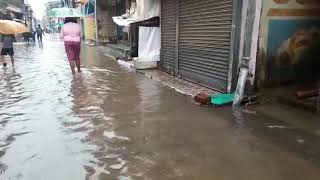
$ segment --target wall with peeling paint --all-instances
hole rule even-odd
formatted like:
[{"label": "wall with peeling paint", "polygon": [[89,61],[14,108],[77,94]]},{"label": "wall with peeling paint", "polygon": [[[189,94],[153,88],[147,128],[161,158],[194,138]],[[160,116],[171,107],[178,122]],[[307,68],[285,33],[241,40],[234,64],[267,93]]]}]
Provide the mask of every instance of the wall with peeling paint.
[{"label": "wall with peeling paint", "polygon": [[103,9],[98,6],[97,9],[97,15],[98,27],[99,41],[102,42],[106,42],[111,38],[116,36],[116,26],[112,19],[113,16],[115,16],[115,10],[110,8],[111,9]]},{"label": "wall with peeling paint", "polygon": [[310,79],[314,70],[313,67],[317,62],[311,58],[319,56],[313,48],[320,48],[317,43],[320,39],[320,0],[263,0],[262,11],[260,24],[259,43],[257,58],[256,87],[261,87],[282,85],[286,83],[290,84],[294,84],[305,79]]}]

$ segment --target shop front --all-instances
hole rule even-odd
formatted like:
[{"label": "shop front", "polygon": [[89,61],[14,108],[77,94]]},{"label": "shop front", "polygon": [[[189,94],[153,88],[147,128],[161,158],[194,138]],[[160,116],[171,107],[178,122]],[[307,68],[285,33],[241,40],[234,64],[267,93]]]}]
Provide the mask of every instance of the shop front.
[{"label": "shop front", "polygon": [[190,0],[162,0],[162,5],[161,26],[162,30],[161,47],[161,63],[163,70],[182,78],[211,88],[223,92],[231,91],[233,83],[232,77],[237,75],[237,67],[239,55],[239,31],[241,12],[241,1],[223,0],[196,1]]}]

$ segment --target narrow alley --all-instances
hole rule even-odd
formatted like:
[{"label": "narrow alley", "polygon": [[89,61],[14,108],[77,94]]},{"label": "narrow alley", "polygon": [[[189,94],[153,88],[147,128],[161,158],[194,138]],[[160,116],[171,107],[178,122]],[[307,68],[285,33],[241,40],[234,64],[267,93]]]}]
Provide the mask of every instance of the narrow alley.
[{"label": "narrow alley", "polygon": [[314,139],[292,129],[281,128],[277,122],[267,121],[251,115],[234,112],[228,108],[214,110],[193,105],[190,97],[181,94],[151,79],[120,66],[115,62],[103,56],[93,47],[83,47],[82,52],[83,72],[74,76],[70,72],[63,44],[56,35],[46,35],[43,46],[34,46],[16,45],[16,67],[0,68],[0,180],[7,180],[97,180],[129,180],[133,179],[142,180],[257,180],[320,180],[319,148]]}]

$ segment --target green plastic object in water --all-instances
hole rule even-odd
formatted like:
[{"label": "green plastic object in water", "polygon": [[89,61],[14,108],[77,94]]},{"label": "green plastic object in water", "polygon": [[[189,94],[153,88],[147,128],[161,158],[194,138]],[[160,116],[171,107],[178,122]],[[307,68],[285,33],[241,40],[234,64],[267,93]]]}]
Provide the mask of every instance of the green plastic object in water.
[{"label": "green plastic object in water", "polygon": [[231,104],[233,102],[235,95],[233,94],[219,94],[217,95],[213,95],[211,98],[211,103],[216,106],[222,106],[227,104]]}]

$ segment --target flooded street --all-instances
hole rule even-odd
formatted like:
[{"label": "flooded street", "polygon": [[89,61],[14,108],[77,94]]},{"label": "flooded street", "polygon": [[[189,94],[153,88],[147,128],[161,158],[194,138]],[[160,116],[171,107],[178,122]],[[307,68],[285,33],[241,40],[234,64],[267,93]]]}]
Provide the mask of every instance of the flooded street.
[{"label": "flooded street", "polygon": [[[68,64],[63,45],[56,37],[47,35],[43,47],[35,46],[16,45],[16,67],[12,68],[10,62],[6,69],[0,68],[0,180],[117,180],[266,180],[320,180],[320,165],[315,161],[320,153],[313,151],[310,156],[303,154],[310,152],[302,140],[294,144],[281,145],[292,139],[296,142],[298,136],[294,131],[292,136],[286,138],[280,133],[275,133],[283,139],[274,141],[278,137],[271,137],[258,129],[260,133],[256,133],[250,125],[243,125],[241,117],[227,109],[215,110],[194,105],[190,98],[141,75],[121,67],[115,62],[99,54],[95,48],[84,47],[82,51],[83,73],[72,76]],[[252,124],[259,124],[258,119],[251,119]]]}]

